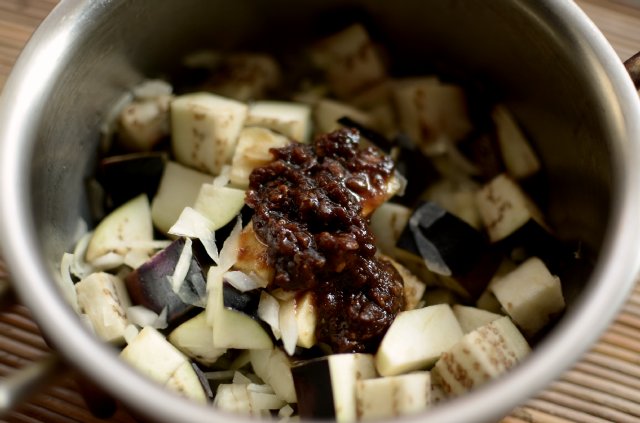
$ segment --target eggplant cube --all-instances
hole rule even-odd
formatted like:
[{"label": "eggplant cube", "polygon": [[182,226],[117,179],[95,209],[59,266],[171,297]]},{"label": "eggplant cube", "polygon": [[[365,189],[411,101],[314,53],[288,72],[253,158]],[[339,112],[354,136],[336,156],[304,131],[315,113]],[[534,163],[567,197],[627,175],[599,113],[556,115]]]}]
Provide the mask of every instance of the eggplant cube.
[{"label": "eggplant cube", "polygon": [[179,238],[144,264],[133,271],[124,279],[133,303],[142,305],[159,314],[165,307],[167,311],[167,321],[170,325],[180,319],[196,307],[196,304],[204,304],[206,297],[206,283],[201,266],[196,255],[192,255],[187,273],[177,292],[175,292],[169,278],[173,275],[185,245],[185,238]]},{"label": "eggplant cube", "polygon": [[385,202],[376,209],[371,215],[370,228],[374,235],[376,240],[376,244],[380,251],[392,257],[395,257],[396,244],[408,222],[411,215],[411,210],[407,207],[398,203]]},{"label": "eggplant cube", "polygon": [[299,142],[308,142],[311,134],[311,109],[309,105],[300,103],[276,101],[259,101],[254,103],[250,106],[246,122],[246,126],[255,126],[267,128],[276,131],[289,138]]},{"label": "eggplant cube", "polygon": [[292,364],[288,356],[281,349],[276,349],[267,350],[250,350],[249,354],[252,367],[255,374],[272,387],[273,391],[281,398],[289,403],[296,403],[297,401],[291,368]]},{"label": "eggplant cube", "polygon": [[357,381],[356,389],[358,420],[363,421],[397,417],[403,415],[413,414],[428,408],[431,402],[431,379],[430,372],[424,371],[395,376],[362,380]]},{"label": "eggplant cube", "polygon": [[528,338],[532,337],[548,324],[552,319],[563,311],[565,306],[561,284],[559,278],[551,274],[542,260],[536,257],[532,257],[523,263],[514,270],[495,282],[492,287],[493,292],[503,308]]},{"label": "eggplant cube", "polygon": [[325,70],[327,80],[332,90],[339,98],[348,99],[354,94],[386,78],[386,69],[375,46],[365,28],[359,24],[354,24],[320,41],[312,50],[313,59],[319,67]]},{"label": "eggplant cube", "polygon": [[171,106],[172,150],[178,162],[195,169],[215,175],[219,174],[225,164],[229,164],[233,155],[238,136],[247,116],[248,106],[241,102],[212,94],[203,92],[179,96],[172,101]]},{"label": "eggplant cube", "polygon": [[503,316],[465,335],[460,341],[443,354],[434,367],[432,374],[448,395],[459,395],[505,373],[529,354],[530,348],[525,339],[512,322],[508,316]]},{"label": "eggplant cube", "polygon": [[123,281],[119,278],[107,273],[99,272],[87,276],[75,285],[79,307],[82,312],[88,316],[94,330],[99,337],[107,342],[118,343],[124,341],[124,333],[129,323],[126,316],[126,311],[129,301]]},{"label": "eggplant cube", "polygon": [[187,358],[156,330],[149,326],[142,329],[139,333],[120,353],[120,357],[151,379],[202,403],[206,401],[206,395],[198,377]]},{"label": "eggplant cube", "polygon": [[135,243],[144,243],[153,240],[153,228],[151,218],[151,213],[147,196],[142,194],[121,205],[113,211],[98,224],[88,245],[84,260],[90,263],[94,260],[108,253],[114,252],[123,256],[136,247]]},{"label": "eggplant cube", "polygon": [[513,177],[517,179],[523,179],[532,176],[540,170],[541,166],[540,161],[519,127],[514,118],[506,107],[501,105],[496,105],[492,112],[492,116],[496,129],[496,133],[502,156],[502,158],[508,173]]},{"label": "eggplant cube", "polygon": [[493,313],[489,311],[474,307],[461,305],[462,304],[453,304],[452,309],[464,333],[466,334],[503,316],[499,314]]},{"label": "eggplant cube", "polygon": [[196,200],[202,185],[212,181],[211,175],[194,170],[172,161],[168,161],[166,165],[159,185],[157,193],[154,197],[151,206],[151,212],[153,223],[157,229],[158,229],[166,234],[178,219],[184,208],[193,206]]},{"label": "eggplant cube", "polygon": [[315,124],[315,133],[320,134],[332,132],[343,127],[338,121],[343,117],[347,117],[352,120],[365,127],[374,127],[375,123],[373,117],[369,114],[354,107],[348,104],[325,98],[318,101],[315,105],[313,112],[313,116]]},{"label": "eggplant cube", "polygon": [[169,134],[169,106],[172,99],[172,95],[161,95],[156,97],[133,102],[124,107],[120,115],[120,140],[124,147],[132,151],[148,151],[153,149],[156,144],[163,138]]},{"label": "eggplant cube", "polygon": [[356,385],[359,380],[369,379],[376,376],[373,356],[366,354],[356,354],[335,354],[303,362],[292,367],[292,371],[298,404],[299,415],[303,418],[314,419],[334,419],[338,422],[354,422],[357,416],[356,391]]},{"label": "eggplant cube", "polygon": [[427,368],[435,363],[443,352],[446,351],[462,338],[463,332],[449,305],[444,303],[427,307],[399,313],[383,338],[375,357],[377,372],[383,376],[389,376]]},{"label": "eggplant cube", "polygon": [[212,327],[207,323],[205,312],[201,313],[183,323],[171,332],[167,339],[173,345],[189,357],[206,366],[210,366],[214,364],[218,358],[226,352],[226,349],[215,348],[213,344],[213,336]]},{"label": "eggplant cube", "polygon": [[476,200],[480,214],[492,242],[503,240],[521,228],[531,220],[544,228],[542,214],[538,208],[515,181],[505,174],[500,174],[483,187],[477,194]]},{"label": "eggplant cube", "polygon": [[231,168],[229,176],[231,184],[240,188],[247,188],[249,184],[249,177],[253,169],[266,165],[273,160],[273,156],[270,152],[270,148],[280,148],[292,143],[288,138],[269,129],[261,127],[247,127],[242,129],[239,135],[238,142],[232,159]]}]

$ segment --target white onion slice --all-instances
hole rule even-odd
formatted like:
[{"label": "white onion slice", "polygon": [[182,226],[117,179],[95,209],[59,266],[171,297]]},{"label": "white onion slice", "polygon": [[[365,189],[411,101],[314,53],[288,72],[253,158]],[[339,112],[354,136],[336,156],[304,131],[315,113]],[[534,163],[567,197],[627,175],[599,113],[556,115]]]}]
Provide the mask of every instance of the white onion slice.
[{"label": "white onion slice", "polygon": [[133,249],[128,251],[125,255],[123,260],[125,265],[133,269],[136,269],[148,261],[150,257],[147,250],[139,249]]},{"label": "white onion slice", "polygon": [[167,327],[167,320],[166,322],[167,311],[166,306],[159,315],[153,311],[141,305],[127,307],[127,316],[130,322],[140,327],[145,327],[150,326],[156,329],[163,329]]},{"label": "white onion slice", "polygon": [[93,232],[87,232],[79,239],[75,246],[73,254],[74,258],[73,262],[71,265],[71,272],[76,276],[81,279],[87,276],[93,272],[93,267],[85,261],[85,257],[87,248],[93,234]]},{"label": "white onion slice", "polygon": [[109,270],[114,269],[124,264],[124,257],[121,255],[114,252],[109,252],[93,260],[90,264],[93,268],[97,271]]},{"label": "white onion slice", "polygon": [[132,89],[134,97],[138,100],[151,100],[161,96],[166,96],[171,95],[173,91],[173,87],[167,82],[163,80],[159,79],[149,79],[151,80],[146,80],[141,83]]},{"label": "white onion slice", "polygon": [[221,260],[215,240],[215,233],[210,229],[214,226],[212,222],[196,210],[190,207],[185,207],[175,224],[169,229],[168,233],[173,235],[199,239],[203,245],[208,254],[217,265]]},{"label": "white onion slice", "polygon": [[257,410],[273,410],[280,409],[286,402],[274,394],[265,393],[252,391],[247,389],[249,398],[251,403],[252,409]]},{"label": "white onion slice", "polygon": [[281,337],[280,325],[279,318],[279,312],[280,304],[275,298],[266,292],[262,290],[257,311],[258,317],[270,326],[274,336],[278,341]]},{"label": "white onion slice", "polygon": [[191,264],[192,256],[192,242],[190,238],[186,238],[185,243],[182,250],[176,265],[173,275],[169,277],[172,287],[173,293],[179,294],[180,289],[184,282]]},{"label": "white onion slice", "polygon": [[247,387],[247,390],[253,392],[268,394],[275,394],[273,389],[270,385],[266,384],[261,384],[249,383]]},{"label": "white onion slice", "polygon": [[282,417],[285,418],[293,416],[294,411],[292,407],[288,404],[284,406],[278,411],[278,417]]},{"label": "white onion slice", "polygon": [[217,176],[213,179],[212,184],[215,187],[224,187],[228,185],[230,181],[230,175],[231,167],[228,165],[224,165],[221,170],[218,176]]},{"label": "white onion slice", "polygon": [[253,290],[260,288],[264,288],[265,286],[261,279],[256,276],[255,274],[249,275],[241,271],[227,271],[223,276],[224,280],[241,292],[245,292]]},{"label": "white onion slice", "polygon": [[232,382],[235,384],[247,384],[247,385],[252,383],[251,379],[250,379],[238,371],[235,371]]},{"label": "white onion slice", "polygon": [[294,313],[280,313],[280,317],[279,322],[283,345],[285,352],[290,356],[294,355],[296,346],[298,338],[298,330],[296,318]]},{"label": "white onion slice", "polygon": [[129,324],[125,329],[123,335],[124,339],[127,344],[130,344],[139,333],[139,329],[133,324]]},{"label": "white onion slice", "polygon": [[228,270],[236,263],[237,259],[242,228],[242,221],[240,216],[238,216],[236,224],[229,235],[227,239],[226,239],[220,252],[219,263],[220,268],[226,271]]}]

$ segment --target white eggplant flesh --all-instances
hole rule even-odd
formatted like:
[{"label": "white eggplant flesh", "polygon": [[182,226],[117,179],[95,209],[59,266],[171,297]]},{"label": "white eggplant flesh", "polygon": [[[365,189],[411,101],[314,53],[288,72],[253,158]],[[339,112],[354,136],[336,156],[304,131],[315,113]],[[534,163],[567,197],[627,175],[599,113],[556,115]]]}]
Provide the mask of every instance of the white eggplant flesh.
[{"label": "white eggplant flesh", "polygon": [[176,162],[170,161],[166,164],[160,184],[157,192],[153,199],[151,206],[151,214],[154,226],[163,233],[167,233],[177,220],[185,207],[192,207],[199,193],[201,186],[212,181],[212,176],[186,167]]},{"label": "white eggplant flesh", "polygon": [[207,403],[207,396],[201,382],[192,365],[189,361],[185,361],[178,367],[165,384],[166,387],[183,396],[202,404]]},{"label": "white eggplant flesh", "polygon": [[502,315],[478,308],[459,304],[454,304],[452,307],[453,312],[457,319],[464,333],[466,334],[499,318],[503,316]]},{"label": "white eggplant flesh", "polygon": [[208,281],[208,285],[210,300],[207,306],[207,313],[210,313],[210,319],[213,329],[213,343],[215,348],[254,349],[270,349],[274,347],[270,337],[258,321],[248,315],[241,312],[225,308],[223,300],[223,279],[218,270],[213,267],[209,270]]},{"label": "white eggplant flesh", "polygon": [[529,142],[526,138],[510,111],[504,105],[496,105],[492,112],[492,116],[496,129],[497,138],[503,162],[509,174],[516,179],[523,179],[531,176],[537,173],[541,167],[540,161]]},{"label": "white eggplant flesh", "polygon": [[87,315],[96,334],[102,339],[108,342],[117,344],[123,342],[126,329],[129,323],[125,313],[130,303],[124,283],[121,279],[108,273],[98,272],[90,275],[83,279],[75,285],[78,304],[81,312]]},{"label": "white eggplant flesh", "polygon": [[253,415],[253,411],[246,384],[220,384],[217,389],[213,403],[214,407],[221,410],[233,413],[248,415]]},{"label": "white eggplant flesh", "polygon": [[530,348],[525,339],[508,316],[503,316],[467,334],[455,345],[443,354],[434,367],[432,374],[441,386],[447,395],[459,395],[498,377],[513,367],[529,354]]},{"label": "white eggplant flesh", "polygon": [[356,392],[358,416],[358,421],[364,421],[396,417],[413,414],[427,409],[431,402],[431,381],[430,372],[424,371],[401,375],[362,380],[358,381],[356,385]]},{"label": "white eggplant flesh", "polygon": [[441,83],[436,77],[426,77],[424,78],[413,78],[397,81],[393,92],[400,119],[401,129],[409,136],[425,155],[429,156],[440,155],[448,151],[448,144],[453,144],[462,139],[473,129],[468,116],[466,99],[463,89],[457,85]]},{"label": "white eggplant flesh", "polygon": [[269,150],[272,148],[281,148],[291,143],[290,139],[269,129],[261,127],[247,127],[242,129],[239,135],[237,145],[232,159],[230,172],[229,176],[231,185],[241,188],[247,188],[249,184],[249,176],[254,169],[265,165],[274,160],[273,156]]},{"label": "white eggplant flesh", "polygon": [[177,161],[186,166],[214,175],[219,174],[225,164],[229,164],[233,155],[239,133],[243,126],[247,117],[248,106],[244,103],[231,99],[209,93],[199,92],[176,97],[171,104],[171,139],[172,149]]},{"label": "white eggplant flesh", "polygon": [[148,326],[143,328],[138,334],[120,353],[120,357],[142,373],[154,380],[164,385],[170,380],[172,376],[184,363],[188,363],[188,358],[164,338],[162,334],[152,327]]},{"label": "white eggplant flesh", "polygon": [[360,24],[354,24],[321,40],[313,48],[311,54],[317,66],[324,69],[327,80],[331,89],[338,98],[347,100],[353,95],[382,80],[386,79],[387,75],[386,69],[378,51],[365,28]]},{"label": "white eggplant flesh", "polygon": [[517,183],[510,177],[505,174],[500,174],[483,187],[476,193],[476,199],[478,210],[492,242],[496,242],[509,236],[523,226],[532,219],[544,227],[542,213]]},{"label": "white eggplant flesh", "polygon": [[337,122],[341,118],[346,117],[367,128],[377,129],[376,123],[373,117],[369,114],[349,104],[326,98],[323,98],[316,103],[313,110],[313,116],[315,133],[318,135],[336,131],[344,126]]},{"label": "white eggplant flesh", "polygon": [[233,220],[240,212],[244,205],[245,191],[240,189],[224,186],[218,186],[211,184],[203,184],[195,201],[193,208],[211,221],[213,225],[210,229],[217,230]]},{"label": "white eggplant flesh", "polygon": [[383,376],[389,376],[427,368],[437,361],[441,354],[446,351],[462,338],[463,332],[449,305],[445,303],[409,311],[400,312],[389,328],[380,345],[375,357],[377,372]]},{"label": "white eggplant flesh", "polygon": [[514,270],[496,281],[492,286],[492,290],[502,307],[527,337],[532,337],[547,325],[550,321],[564,310],[565,306],[560,279],[556,276],[552,275],[542,260],[536,257],[532,257],[523,263]]},{"label": "white eggplant flesh", "polygon": [[308,142],[312,131],[311,112],[311,107],[307,104],[291,102],[277,101],[258,101],[250,105],[245,125],[250,127],[255,126],[261,127],[273,130],[293,140],[304,143]]},{"label": "white eggplant flesh", "polygon": [[125,106],[120,115],[120,129],[119,133],[121,142],[127,150],[134,151],[150,151],[165,137],[169,134],[169,106],[172,99],[171,95],[160,95],[160,96],[139,101],[135,101]]},{"label": "white eggplant flesh", "polygon": [[270,386],[277,395],[288,403],[296,403],[297,399],[291,371],[291,362],[288,356],[280,349],[276,348],[269,350],[252,350],[249,352],[250,360],[253,370],[257,376]]},{"label": "white eggplant flesh", "polygon": [[190,358],[206,366],[211,366],[227,351],[226,348],[215,348],[213,341],[213,330],[206,320],[206,316],[205,311],[181,324],[170,333],[167,339],[171,343]]},{"label": "white eggplant flesh", "polygon": [[139,249],[139,245],[150,243],[153,239],[153,227],[151,217],[151,212],[148,199],[145,194],[141,194],[117,208],[104,218],[96,227],[87,248],[85,259],[88,263],[109,253],[115,253],[124,257],[130,250]]},{"label": "white eggplant flesh", "polygon": [[396,244],[408,222],[412,212],[410,208],[396,203],[386,202],[381,205],[371,214],[370,229],[375,237],[377,247],[385,254],[395,258],[396,256]]},{"label": "white eggplant flesh", "polygon": [[356,384],[360,380],[373,378],[377,376],[373,356],[369,354],[356,353],[354,354],[335,354],[308,361],[295,365],[292,370],[298,403],[298,410],[301,418],[328,419],[334,419],[338,422],[354,422],[357,417]]},{"label": "white eggplant flesh", "polygon": [[217,94],[237,100],[242,101],[248,101],[263,98],[270,91],[278,86],[282,78],[281,71],[279,64],[271,55],[256,53],[246,53],[235,53],[224,59],[222,67],[224,75],[221,81],[211,87],[211,90]]}]

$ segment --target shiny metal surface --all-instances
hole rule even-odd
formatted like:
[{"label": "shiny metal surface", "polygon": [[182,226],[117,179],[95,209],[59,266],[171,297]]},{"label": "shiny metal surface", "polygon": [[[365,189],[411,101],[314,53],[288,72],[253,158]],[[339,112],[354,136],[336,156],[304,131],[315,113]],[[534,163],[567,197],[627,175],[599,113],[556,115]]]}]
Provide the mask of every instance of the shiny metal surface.
[{"label": "shiny metal surface", "polygon": [[157,76],[169,70],[180,55],[198,46],[237,48],[284,45],[311,37],[321,14],[337,9],[365,10],[399,65],[419,72],[445,62],[448,70],[472,76],[493,88],[496,96],[507,101],[532,138],[543,159],[550,182],[549,215],[564,239],[580,239],[597,254],[593,271],[578,270],[566,293],[571,303],[566,316],[525,363],[505,377],[472,394],[405,421],[469,422],[494,420],[543,387],[575,361],[602,332],[633,285],[640,263],[638,247],[640,206],[640,107],[634,87],[609,45],[572,1],[503,0],[464,2],[459,0],[402,2],[314,0],[302,4],[280,0],[265,2],[243,0],[232,2],[187,0],[89,1],[63,1],[34,36],[15,67],[0,100],[0,241],[21,298],[31,309],[45,332],[65,357],[136,410],[165,421],[246,421],[183,401],[135,373],[117,358],[117,352],[96,341],[81,325],[55,289],[56,267],[62,252],[69,250],[79,216],[87,216],[83,180],[91,171],[103,115],[122,93],[146,76]]}]

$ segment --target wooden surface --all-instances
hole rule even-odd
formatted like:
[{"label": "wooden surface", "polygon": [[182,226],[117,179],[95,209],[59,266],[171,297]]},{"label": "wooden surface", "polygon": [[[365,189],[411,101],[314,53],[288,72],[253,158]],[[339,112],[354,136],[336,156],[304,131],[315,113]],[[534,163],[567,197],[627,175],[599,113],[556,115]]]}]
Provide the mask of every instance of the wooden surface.
[{"label": "wooden surface", "polygon": [[[513,410],[511,414],[503,419],[503,423],[557,423],[640,422],[640,287],[636,287],[627,303],[603,337],[583,358],[579,363],[531,400]],[[57,0],[0,0],[0,88],[4,84],[14,62],[32,32],[56,4]],[[49,422],[96,422],[101,421],[92,416],[78,392],[77,384],[72,377],[65,377],[22,405],[3,421],[28,423]],[[25,307],[17,305],[0,312],[0,378],[46,354],[47,348]],[[626,59],[640,49],[640,1],[626,0],[578,0],[579,4],[603,32],[614,47],[621,59]],[[108,422],[134,422],[133,418],[121,409]],[[7,278],[0,260],[0,280]]]}]

